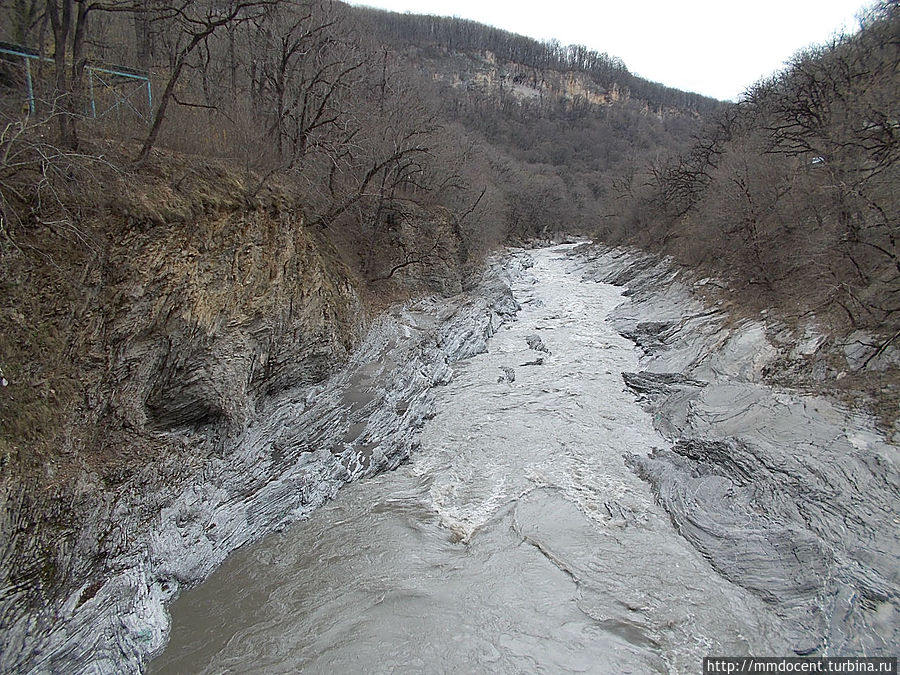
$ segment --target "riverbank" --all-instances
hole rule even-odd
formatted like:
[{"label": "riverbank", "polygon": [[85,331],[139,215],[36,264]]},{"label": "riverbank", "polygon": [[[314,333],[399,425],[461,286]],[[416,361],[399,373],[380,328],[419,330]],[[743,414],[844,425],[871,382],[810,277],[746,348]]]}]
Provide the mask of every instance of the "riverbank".
[{"label": "riverbank", "polygon": [[[345,366],[323,379],[288,387],[262,399],[237,429],[224,433],[219,427],[156,429],[152,438],[178,449],[170,458],[147,463],[116,490],[102,493],[103,501],[91,509],[68,505],[82,514],[77,533],[80,544],[68,550],[66,575],[82,570],[73,590],[36,607],[26,604],[34,588],[9,586],[3,596],[4,631],[0,662],[1,672],[141,672],[146,658],[166,644],[169,618],[164,606],[184,587],[198,583],[220,564],[232,550],[302,517],[333,496],[342,484],[401,463],[416,446],[417,430],[432,410],[430,388],[451,378],[453,362],[485,348],[485,340],[517,310],[504,279],[508,271],[501,259],[488,268],[470,292],[444,298],[432,296],[390,308],[372,323]],[[11,523],[3,527],[13,533],[6,544],[12,552],[28,543]],[[93,574],[83,571],[92,558],[82,556],[82,549],[97,550],[101,556]],[[28,517],[28,501],[6,511],[6,518]],[[8,553],[3,563],[14,578],[16,558]],[[300,366],[308,368],[310,359],[303,358]]]},{"label": "riverbank", "polygon": [[900,471],[897,445],[888,441],[873,417],[817,394],[773,384],[773,368],[816,356],[823,362],[819,379],[840,377],[823,366],[828,354],[814,355],[824,337],[785,344],[786,327],[771,319],[736,317],[697,300],[699,284],[649,255],[600,247],[586,252],[591,280],[626,285],[631,302],[620,306],[610,318],[617,330],[633,339],[643,352],[639,371],[623,374],[624,382],[653,417],[655,427],[669,443],[647,456],[628,454],[629,465],[649,483],[677,529],[725,578],[758,596],[786,621],[792,652],[803,655],[889,655],[900,639],[900,608],[897,603],[900,544]]}]

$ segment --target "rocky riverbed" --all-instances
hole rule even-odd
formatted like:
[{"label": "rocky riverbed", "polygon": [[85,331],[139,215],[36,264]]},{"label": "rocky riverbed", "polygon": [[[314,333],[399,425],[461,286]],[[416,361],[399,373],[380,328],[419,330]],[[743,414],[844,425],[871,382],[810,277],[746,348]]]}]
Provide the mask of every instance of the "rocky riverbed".
[{"label": "rocky riverbed", "polygon": [[766,373],[790,356],[775,347],[770,336],[783,328],[760,320],[730,321],[728,316],[701,305],[690,291],[693,285],[653,258],[609,249],[591,253],[589,278],[627,285],[631,301],[620,306],[610,318],[619,331],[635,340],[644,353],[638,372],[623,374],[626,385],[635,393],[668,443],[647,456],[628,454],[628,464],[652,486],[657,499],[669,513],[674,527],[728,580],[752,592],[784,619],[791,651],[801,655],[889,655],[900,641],[898,602],[900,559],[900,478],[897,445],[888,442],[870,418],[821,397],[768,385]]},{"label": "rocky riverbed", "polygon": [[435,417],[424,424],[409,462],[392,472],[353,484],[302,523],[238,552],[204,584],[174,604],[172,644],[150,667],[155,672],[215,672],[253,668],[315,672],[433,672],[447,670],[506,672],[547,669],[556,672],[695,672],[703,656],[713,653],[851,655],[889,654],[897,642],[898,502],[897,451],[866,417],[821,398],[768,385],[765,370],[783,356],[769,338],[772,327],[758,320],[737,321],[697,301],[690,282],[656,259],[623,250],[563,248],[513,254],[521,263],[511,285],[522,311],[490,341],[488,351],[460,364],[455,378],[436,391]]},{"label": "rocky riverbed", "polygon": [[[5,587],[2,607],[4,620],[0,672],[141,673],[147,658],[166,644],[169,626],[166,604],[184,588],[197,584],[222,563],[231,551],[305,516],[333,496],[344,483],[401,464],[417,446],[419,429],[433,412],[432,388],[451,379],[453,362],[485,349],[487,339],[518,309],[506,281],[518,262],[502,259],[493,264],[471,291],[448,298],[432,297],[392,308],[375,321],[345,367],[319,383],[291,388],[263,400],[240,431],[216,429],[199,432],[186,428],[157,432],[182,451],[171,459],[180,466],[152,463],[129,481],[126,487],[83,510],[79,536],[87,550],[99,550],[106,572],[92,577],[60,601],[34,608],[22,604],[22,588]],[[83,569],[86,561],[72,560],[71,569]],[[8,521],[7,529],[27,537]],[[214,451],[191,451],[193,445]],[[18,516],[10,506],[6,518]]]},{"label": "rocky riverbed", "polygon": [[373,324],[346,366],[320,382],[292,387],[264,399],[242,427],[211,440],[183,429],[159,430],[189,458],[192,442],[219,448],[180,470],[151,464],[119,491],[84,512],[83,549],[103,552],[103,570],[53,606],[23,607],[15,585],[4,588],[0,672],[141,672],[170,639],[168,604],[176,598],[171,646],[151,667],[176,672],[255,667],[329,669],[483,668],[501,672],[541,666],[558,670],[634,668],[642,672],[692,672],[708,653],[888,655],[900,636],[898,601],[898,451],[867,417],[820,397],[770,385],[770,374],[787,356],[764,320],[737,320],[697,300],[693,281],[651,256],[598,246],[513,252],[494,263],[469,293],[394,306]]}]

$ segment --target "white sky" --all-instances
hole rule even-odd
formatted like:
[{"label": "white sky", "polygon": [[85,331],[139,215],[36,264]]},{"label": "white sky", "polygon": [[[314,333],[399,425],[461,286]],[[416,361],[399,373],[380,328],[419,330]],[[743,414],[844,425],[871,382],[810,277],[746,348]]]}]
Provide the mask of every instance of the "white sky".
[{"label": "white sky", "polygon": [[825,41],[842,29],[854,30],[858,25],[854,15],[870,4],[862,0],[598,0],[544,0],[538,3],[525,0],[351,0],[350,4],[366,5],[395,11],[463,17],[543,40],[556,38],[563,44],[580,44],[621,58],[632,72],[653,81],[723,99],[736,99],[750,84],[778,70],[798,49]]}]

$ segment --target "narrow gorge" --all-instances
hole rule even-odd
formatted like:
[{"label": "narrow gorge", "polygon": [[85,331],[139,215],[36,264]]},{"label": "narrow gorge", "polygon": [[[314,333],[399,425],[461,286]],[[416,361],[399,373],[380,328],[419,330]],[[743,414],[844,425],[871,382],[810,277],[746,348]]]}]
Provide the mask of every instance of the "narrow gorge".
[{"label": "narrow gorge", "polygon": [[[219,450],[173,474],[142,472],[100,510],[82,511],[81,541],[100,541],[107,571],[93,574],[45,615],[20,611],[7,595],[4,672],[144,672],[219,672],[223,669],[328,672],[365,666],[381,672],[624,669],[646,672],[689,672],[708,653],[889,654],[897,636],[898,452],[867,417],[823,398],[769,385],[766,370],[815,357],[815,346],[779,347],[778,326],[760,319],[736,320],[698,296],[710,279],[697,280],[650,255],[593,245],[565,245],[496,256],[466,293],[397,303],[372,323],[344,365],[320,382],[291,386],[260,401],[242,430],[220,439]],[[179,444],[212,443],[200,434],[172,431]]]},{"label": "narrow gorge", "polygon": [[759,321],[736,322],[696,301],[688,281],[661,262],[628,251],[567,246],[512,254],[512,289],[521,309],[487,342],[487,351],[453,365],[454,375],[434,391],[434,417],[425,422],[409,461],[388,473],[354,484],[303,521],[235,554],[209,580],[173,605],[172,642],[149,670],[164,673],[264,670],[268,672],[628,672],[691,673],[708,653],[889,655],[898,637],[896,615],[898,533],[897,454],[867,419],[820,398],[765,385],[761,374],[779,355],[766,336],[773,328]]},{"label": "narrow gorge", "polygon": [[[704,42],[745,23],[717,13],[660,1],[658,8],[584,3],[543,9],[519,4],[490,26],[463,16],[399,13],[337,0],[144,0],[129,2],[23,0],[0,5],[0,673],[101,675],[207,672],[497,672],[697,673],[710,656],[894,657],[900,634],[900,133],[896,112],[900,78],[900,0],[875,0],[823,44],[801,45],[801,30],[771,8],[741,4],[740,11],[785,28],[795,52],[755,82],[736,82],[734,64],[774,46],[757,38],[750,49]],[[649,38],[652,24],[664,25],[672,65],[701,19],[720,22],[696,44],[706,64],[722,65],[738,95],[725,101],[646,79],[601,44],[566,44],[509,31],[510,21],[530,17],[543,27],[612,27],[641,58],[666,40]]]}]

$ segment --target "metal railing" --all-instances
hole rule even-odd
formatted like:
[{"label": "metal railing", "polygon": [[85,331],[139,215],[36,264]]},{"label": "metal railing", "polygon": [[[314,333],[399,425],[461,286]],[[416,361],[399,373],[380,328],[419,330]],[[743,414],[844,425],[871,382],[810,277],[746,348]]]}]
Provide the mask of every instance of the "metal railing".
[{"label": "metal railing", "polygon": [[[89,115],[94,118],[101,118],[113,111],[118,111],[123,107],[129,108],[145,122],[149,122],[152,114],[153,103],[151,82],[148,73],[122,66],[108,65],[95,65],[89,63],[84,67],[87,74],[90,99],[89,106]],[[26,91],[29,114],[34,115],[37,109],[31,61],[56,62],[52,57],[43,56],[35,50],[24,46],[0,41],[0,54],[23,59],[25,73]],[[97,97],[95,84],[113,93],[113,103],[98,113]],[[133,101],[135,94],[146,92],[146,114],[137,108]],[[138,82],[126,91],[122,91],[123,82]]]}]

